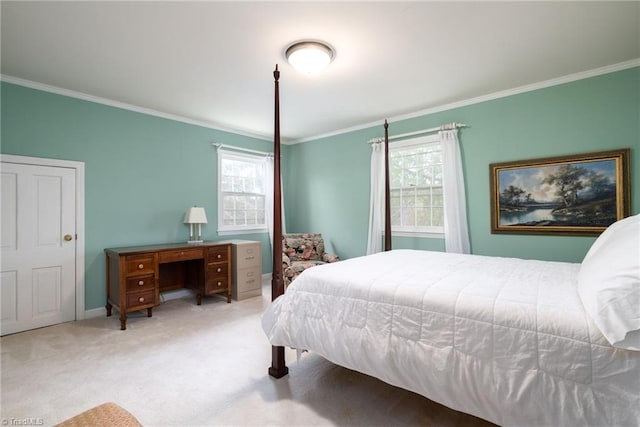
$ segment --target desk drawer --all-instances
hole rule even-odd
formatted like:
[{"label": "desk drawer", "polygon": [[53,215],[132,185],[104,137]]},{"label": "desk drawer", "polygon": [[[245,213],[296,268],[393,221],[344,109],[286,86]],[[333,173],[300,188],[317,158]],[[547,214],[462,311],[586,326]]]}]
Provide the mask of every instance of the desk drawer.
[{"label": "desk drawer", "polygon": [[181,261],[196,259],[203,259],[203,248],[187,248],[189,249],[184,249],[165,251],[159,252],[159,263],[165,263]]},{"label": "desk drawer", "polygon": [[221,245],[219,246],[208,247],[208,263],[217,262],[228,262],[228,245]]},{"label": "desk drawer", "polygon": [[208,264],[207,269],[208,278],[209,277],[222,277],[227,278],[229,269],[229,265],[227,264],[219,264],[215,263],[217,264]]},{"label": "desk drawer", "polygon": [[126,256],[126,270],[127,274],[148,274],[154,272],[154,254],[142,254],[140,255],[136,255]]},{"label": "desk drawer", "polygon": [[229,282],[227,276],[220,276],[214,277],[210,276],[207,280],[205,286],[205,295],[227,291],[229,287]]},{"label": "desk drawer", "polygon": [[128,310],[134,310],[138,307],[140,308],[144,308],[155,305],[155,290],[151,289],[143,292],[127,293],[127,304]]},{"label": "desk drawer", "polygon": [[155,284],[155,276],[153,274],[149,275],[132,277],[126,279],[126,287],[127,291],[139,291],[147,289],[153,289]]}]

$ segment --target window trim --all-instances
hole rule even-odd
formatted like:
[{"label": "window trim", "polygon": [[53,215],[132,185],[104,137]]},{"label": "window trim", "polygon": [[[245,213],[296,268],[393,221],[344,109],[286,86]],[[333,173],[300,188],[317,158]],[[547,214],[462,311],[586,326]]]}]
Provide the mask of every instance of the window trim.
[{"label": "window trim", "polygon": [[[419,230],[414,229],[410,226],[394,226],[392,223],[392,236],[403,237],[439,238],[444,238],[444,225],[440,227],[433,226],[425,227]],[[442,150],[442,142],[438,134],[433,134],[431,135],[426,135],[399,141],[389,144],[389,153],[391,157],[391,151],[396,151],[407,148],[418,146],[439,145]],[[444,196],[444,185],[442,185],[443,198]]]},{"label": "window trim", "polygon": [[222,164],[223,160],[227,159],[243,161],[257,164],[262,166],[264,179],[266,181],[267,177],[267,170],[266,159],[264,156],[242,153],[233,152],[228,150],[219,149],[217,153],[217,177],[218,181],[217,186],[218,221],[217,228],[218,235],[227,235],[250,234],[268,232],[268,228],[266,210],[266,198],[270,196],[267,193],[267,185],[264,181],[265,189],[265,221],[264,225],[224,225],[224,210],[222,184]]}]

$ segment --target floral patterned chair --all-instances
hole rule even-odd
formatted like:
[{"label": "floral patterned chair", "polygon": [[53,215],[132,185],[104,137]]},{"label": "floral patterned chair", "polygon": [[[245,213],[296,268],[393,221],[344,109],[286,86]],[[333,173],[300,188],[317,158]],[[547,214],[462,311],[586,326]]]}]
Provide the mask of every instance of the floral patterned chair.
[{"label": "floral patterned chair", "polygon": [[318,265],[339,261],[339,257],[334,254],[325,253],[324,242],[321,234],[305,233],[295,233],[293,234],[284,234],[282,239],[283,243],[283,278],[285,289],[300,273],[309,268]]}]

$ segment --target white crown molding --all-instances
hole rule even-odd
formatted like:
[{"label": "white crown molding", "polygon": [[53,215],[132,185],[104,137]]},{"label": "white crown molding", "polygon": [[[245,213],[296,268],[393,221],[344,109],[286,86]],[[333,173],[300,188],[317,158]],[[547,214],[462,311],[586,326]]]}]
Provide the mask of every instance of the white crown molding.
[{"label": "white crown molding", "polygon": [[60,95],[118,108],[128,110],[147,115],[153,116],[203,127],[268,141],[272,141],[271,137],[252,133],[236,129],[228,128],[204,121],[193,119],[178,115],[159,111],[92,95],[20,78],[4,74],[0,74],[0,81]]},{"label": "white crown molding", "polygon": [[[497,99],[597,76],[640,66],[640,58],[631,60],[565,76],[494,93],[401,115],[385,118],[389,121],[400,121]],[[162,118],[263,140],[268,141],[273,139],[269,136],[261,135],[235,129],[227,128],[214,124],[181,116],[91,95],[3,74],[0,74],[0,81],[70,97]],[[378,126],[384,119],[362,124],[296,140],[282,140],[283,144],[289,145],[307,142]]]},{"label": "white crown molding", "polygon": [[[606,74],[631,68],[640,66],[640,58],[635,59],[565,76],[502,91],[440,106],[430,108],[397,116],[386,118],[389,122],[405,120],[413,118],[462,107],[532,91]],[[326,133],[300,139],[293,141],[289,141],[289,145],[307,142],[373,127],[378,126],[384,121],[384,118],[376,121],[341,129]]]}]

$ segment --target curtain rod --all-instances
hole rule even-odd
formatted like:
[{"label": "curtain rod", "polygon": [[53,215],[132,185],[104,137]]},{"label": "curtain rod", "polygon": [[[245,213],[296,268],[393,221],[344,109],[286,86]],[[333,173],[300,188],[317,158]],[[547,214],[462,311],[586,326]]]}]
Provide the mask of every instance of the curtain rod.
[{"label": "curtain rod", "polygon": [[235,146],[228,145],[221,143],[217,142],[213,142],[212,145],[218,149],[222,149],[220,148],[226,149],[247,152],[261,155],[266,156],[273,156],[273,153],[269,152],[265,152],[256,150],[249,149]]},{"label": "curtain rod", "polygon": [[[443,124],[441,126],[407,133],[389,136],[389,140],[397,139],[417,135],[434,132],[447,130],[451,130],[463,128],[467,127],[467,125],[463,123],[452,122],[452,123]],[[376,143],[385,141],[383,137],[373,138],[367,142],[371,143]]]}]

